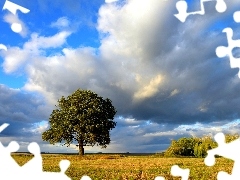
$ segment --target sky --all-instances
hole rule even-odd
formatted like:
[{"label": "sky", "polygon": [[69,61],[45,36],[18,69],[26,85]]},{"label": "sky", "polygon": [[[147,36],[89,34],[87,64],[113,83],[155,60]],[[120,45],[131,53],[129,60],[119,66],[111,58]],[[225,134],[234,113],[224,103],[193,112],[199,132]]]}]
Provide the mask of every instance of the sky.
[{"label": "sky", "polygon": [[[77,149],[73,143],[69,148],[60,144],[52,145],[41,140],[41,133],[48,129],[48,119],[60,97],[69,95],[79,88],[93,91],[102,97],[111,99],[114,106],[117,110],[115,117],[117,124],[116,128],[111,131],[111,142],[105,150],[97,146],[91,147],[85,147],[85,153],[103,152],[108,153],[151,153],[162,152],[168,148],[172,140],[185,137],[209,135],[214,136],[217,132],[230,133],[239,133],[240,123],[240,114],[239,110],[240,100],[240,79],[238,75],[239,68],[231,68],[229,57],[218,58],[215,51],[218,46],[228,46],[226,33],[222,32],[224,28],[229,27],[233,29],[233,40],[240,39],[240,24],[234,21],[233,16],[234,12],[240,11],[238,0],[225,0],[227,7],[225,12],[220,13],[215,9],[216,1],[211,1],[204,3],[205,15],[189,15],[183,23],[173,15],[178,13],[176,6],[177,0],[120,0],[116,1],[92,0],[67,0],[12,0],[12,2],[31,11],[25,13],[19,10],[15,14],[6,9],[2,9],[0,24],[0,44],[4,45],[8,50],[0,49],[0,124],[7,123],[11,124],[1,134],[1,141],[5,146],[11,141],[17,141],[21,146],[20,151],[27,151],[28,143],[37,142],[43,152],[76,153]],[[200,11],[200,0],[188,0],[189,8],[187,12]],[[21,25],[21,31],[16,32],[10,27],[15,22]],[[239,50],[235,47],[232,52],[237,59]],[[0,0],[0,7],[4,6],[7,1]]]}]

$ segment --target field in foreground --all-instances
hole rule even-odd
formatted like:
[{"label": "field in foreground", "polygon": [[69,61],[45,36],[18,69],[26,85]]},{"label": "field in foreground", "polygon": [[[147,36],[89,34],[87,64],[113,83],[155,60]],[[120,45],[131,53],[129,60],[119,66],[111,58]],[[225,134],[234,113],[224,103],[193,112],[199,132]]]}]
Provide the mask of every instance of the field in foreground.
[{"label": "field in foreground", "polygon": [[[103,155],[99,154],[85,155],[85,157],[81,158],[76,155],[53,155],[43,154],[43,171],[60,172],[59,163],[62,159],[68,159],[71,163],[70,167],[66,173],[71,179],[76,180],[80,180],[83,175],[88,175],[94,180],[113,180],[122,179],[135,180],[139,179],[146,180],[154,180],[158,176],[163,176],[167,180],[180,180],[180,177],[175,177],[171,176],[170,171],[172,165],[178,165],[182,168],[190,168],[190,175],[189,180],[202,180],[217,179],[217,173],[220,171],[224,171],[230,173],[232,169],[233,165],[233,161],[228,160],[223,158],[216,158],[216,164],[212,167],[205,166],[203,158],[164,158],[157,155],[134,156],[128,155],[129,156],[121,155]],[[16,155],[14,153],[13,157],[20,165],[24,164],[34,156],[24,154]]]}]

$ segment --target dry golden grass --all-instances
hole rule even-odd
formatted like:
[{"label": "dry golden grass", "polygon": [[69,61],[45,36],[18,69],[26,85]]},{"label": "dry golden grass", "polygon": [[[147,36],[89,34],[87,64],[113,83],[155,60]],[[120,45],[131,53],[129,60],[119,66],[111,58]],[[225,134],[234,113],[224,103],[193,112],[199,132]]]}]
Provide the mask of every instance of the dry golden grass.
[{"label": "dry golden grass", "polygon": [[[59,163],[62,159],[66,159],[70,161],[71,165],[66,174],[74,180],[78,180],[84,175],[88,175],[94,180],[102,179],[107,180],[116,179],[124,179],[135,180],[139,179],[146,180],[150,179],[154,180],[155,177],[160,176],[164,176],[166,180],[180,180],[180,177],[175,177],[171,176],[170,171],[171,166],[178,165],[182,168],[190,168],[190,176],[189,180],[203,180],[216,179],[218,171],[225,171],[231,174],[233,163],[234,162],[223,158],[217,158],[216,163],[213,167],[209,167],[205,166],[203,158],[165,158],[152,155],[153,156],[134,156],[112,155],[102,155],[98,154],[94,155],[86,155],[82,158],[76,155],[49,155],[43,154],[43,167],[44,171],[60,172]],[[13,155],[14,158],[21,166],[34,156],[26,155]]]}]

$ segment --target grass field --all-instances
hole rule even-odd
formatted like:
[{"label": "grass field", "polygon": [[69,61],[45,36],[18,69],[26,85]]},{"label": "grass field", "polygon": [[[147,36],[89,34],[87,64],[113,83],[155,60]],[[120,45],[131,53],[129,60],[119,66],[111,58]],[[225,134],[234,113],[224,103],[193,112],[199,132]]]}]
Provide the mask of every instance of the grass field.
[{"label": "grass field", "polygon": [[[98,180],[102,179],[107,180],[127,179],[131,180],[144,179],[150,179],[154,180],[158,176],[163,176],[167,180],[180,180],[180,177],[175,177],[171,176],[170,171],[171,166],[178,165],[182,168],[190,168],[190,175],[189,180],[212,180],[216,179],[218,171],[224,171],[230,173],[234,162],[223,158],[217,158],[216,163],[213,167],[205,166],[203,158],[165,158],[158,155],[143,155],[141,156],[112,154],[108,155],[104,154],[97,154],[85,155],[85,157],[81,158],[77,155],[60,155],[54,154],[50,155],[46,154],[43,154],[43,171],[60,172],[59,163],[62,159],[68,159],[71,163],[70,167],[66,173],[67,175],[74,180],[80,180],[83,175],[88,175],[94,180]],[[24,164],[34,156],[25,154],[21,154],[15,155],[14,153],[13,157],[20,165]]]}]

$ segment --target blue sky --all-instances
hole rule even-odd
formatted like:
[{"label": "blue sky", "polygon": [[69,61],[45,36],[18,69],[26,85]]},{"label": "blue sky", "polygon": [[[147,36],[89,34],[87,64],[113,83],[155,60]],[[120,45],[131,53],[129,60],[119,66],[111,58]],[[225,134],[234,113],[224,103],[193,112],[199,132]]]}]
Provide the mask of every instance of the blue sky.
[{"label": "blue sky", "polygon": [[[105,98],[110,98],[118,111],[115,118],[117,125],[115,129],[111,131],[111,143],[105,150],[98,147],[86,147],[86,152],[149,152],[153,153],[165,150],[169,145],[172,139],[177,139],[184,136],[192,136],[213,135],[220,131],[227,133],[239,133],[240,80],[238,76],[238,68],[231,69],[228,57],[218,58],[215,53],[215,49],[219,46],[227,46],[226,34],[221,31],[226,27],[232,27],[234,34],[234,40],[240,38],[240,24],[233,21],[233,13],[240,10],[238,1],[226,1],[227,9],[224,13],[218,13],[215,9],[216,0],[205,3],[205,15],[189,15],[183,24],[173,15],[177,13],[175,5],[177,1],[145,0],[141,1],[135,0],[108,2],[97,0],[88,1],[60,0],[53,1],[49,0],[15,0],[11,2],[31,10],[26,14],[19,11],[15,15],[7,10],[2,10],[0,25],[1,29],[0,44],[7,46],[7,51],[0,50],[0,123],[10,123],[9,127],[3,132],[1,141],[6,144],[13,140],[19,141],[22,151],[26,151],[27,145],[33,141],[37,142],[43,151],[50,152],[77,152],[74,144],[69,148],[56,145],[51,145],[41,140],[41,133],[48,128],[47,124],[48,118],[60,97],[69,95],[79,88],[92,90]],[[20,33],[13,32],[10,25],[15,22],[19,22],[23,29]],[[189,11],[198,10],[200,1],[189,1]],[[0,0],[1,8],[7,1]]]}]

